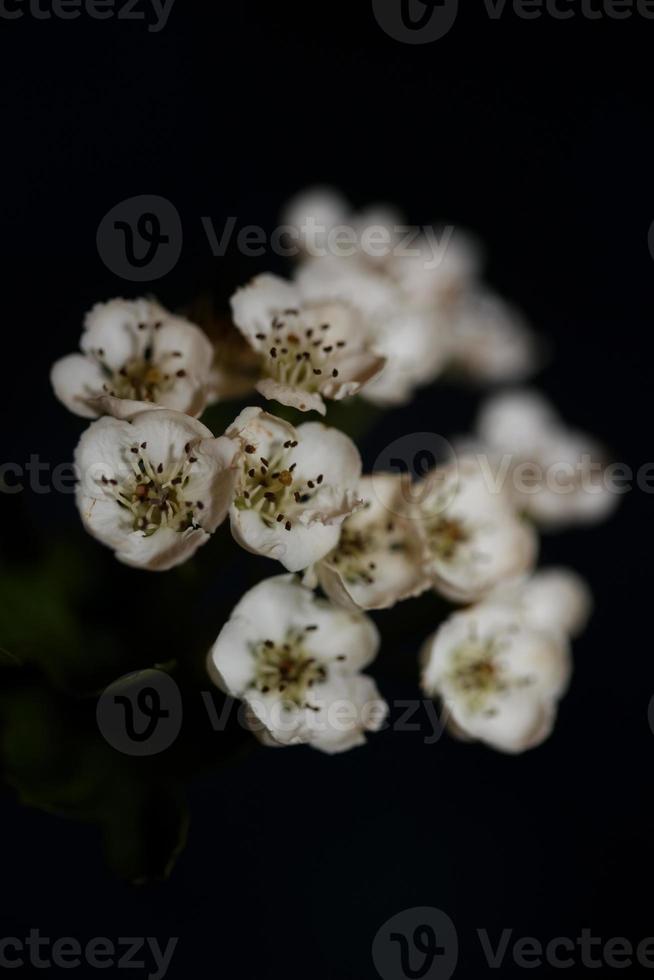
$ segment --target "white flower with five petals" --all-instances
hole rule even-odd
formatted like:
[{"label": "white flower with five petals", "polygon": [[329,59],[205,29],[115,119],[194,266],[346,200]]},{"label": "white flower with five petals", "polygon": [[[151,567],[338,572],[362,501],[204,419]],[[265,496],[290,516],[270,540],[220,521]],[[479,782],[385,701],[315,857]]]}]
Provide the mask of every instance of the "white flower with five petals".
[{"label": "white flower with five petals", "polygon": [[465,740],[479,740],[500,751],[517,754],[538,746],[551,734],[556,718],[558,702],[567,689],[571,672],[571,662],[568,639],[561,631],[545,629],[509,603],[488,601],[470,609],[450,616],[426,643],[422,652],[422,689],[431,697],[439,698],[443,703],[448,727],[452,734]]},{"label": "white flower with five petals", "polygon": [[261,275],[235,293],[231,300],[234,321],[253,349],[260,355],[263,378],[257,382],[256,388],[265,397],[303,411],[314,410],[324,415],[326,411],[324,398],[339,400],[356,393],[382,370],[385,360],[369,347],[366,317],[360,308],[346,302],[338,301],[315,302],[305,299],[297,286],[273,275]]},{"label": "white flower with five petals", "polygon": [[238,543],[251,552],[279,560],[289,571],[297,572],[322,559],[338,542],[343,521],[360,505],[357,489],[361,473],[361,458],[355,445],[344,433],[317,422],[305,423],[296,428],[288,423],[257,408],[246,408],[225,433],[240,446],[239,471],[231,511],[231,530]]},{"label": "white flower with five petals", "polygon": [[365,732],[379,730],[388,711],[372,679],[359,673],[375,659],[379,645],[379,635],[372,621],[362,614],[347,612],[316,596],[290,576],[280,576],[260,582],[242,598],[219,635],[209,655],[208,667],[211,677],[224,692],[245,702],[248,708],[251,727],[267,745],[284,746],[305,743],[332,755],[365,743]]},{"label": "white flower with five petals", "polygon": [[431,584],[422,567],[422,542],[415,522],[407,517],[408,485],[404,477],[382,472],[361,478],[358,491],[364,505],[344,522],[338,546],[314,567],[313,575],[329,598],[344,608],[373,610],[389,608],[398,602],[422,594]]},{"label": "white flower with five petals", "polygon": [[196,420],[181,413],[161,409],[138,412],[127,421],[106,416],[92,423],[80,439],[75,455],[78,476],[77,503],[85,528],[103,543],[114,550],[118,559],[128,565],[151,570],[166,570],[185,561],[205,542],[228,514],[236,476],[235,463],[238,448],[228,438],[215,439],[209,429]]},{"label": "white flower with five petals", "polygon": [[455,602],[474,602],[484,597],[502,582],[525,573],[533,567],[538,551],[537,537],[532,526],[518,515],[506,490],[489,487],[482,471],[474,459],[464,457],[457,461],[434,469],[417,486],[412,514],[423,540],[424,567],[438,592]]},{"label": "white flower with five petals", "polygon": [[[148,299],[127,300],[116,299],[96,305],[87,315],[80,344],[82,353],[68,355],[55,363],[50,374],[55,394],[74,414],[93,419],[105,412],[108,397],[123,402],[123,418],[133,414],[135,404],[143,401],[198,417],[206,407],[213,354],[212,345],[200,329],[186,320],[168,312],[156,302]],[[113,414],[119,414],[121,405],[114,405]]]}]

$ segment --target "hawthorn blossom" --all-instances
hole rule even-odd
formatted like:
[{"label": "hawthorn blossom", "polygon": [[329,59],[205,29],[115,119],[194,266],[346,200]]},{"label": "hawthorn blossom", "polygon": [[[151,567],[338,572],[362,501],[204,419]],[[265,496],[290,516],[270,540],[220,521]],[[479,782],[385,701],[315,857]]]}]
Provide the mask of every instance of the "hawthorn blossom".
[{"label": "hawthorn blossom", "polygon": [[235,293],[231,300],[234,321],[253,349],[260,355],[263,378],[256,383],[256,388],[264,397],[304,411],[314,410],[322,414],[326,413],[324,398],[339,400],[356,393],[382,370],[385,360],[369,347],[366,320],[359,307],[341,301],[321,302],[306,301],[297,286],[272,275],[261,275]]},{"label": "hawthorn blossom", "polygon": [[329,598],[340,606],[351,609],[384,609],[423,592],[431,585],[422,568],[422,543],[415,523],[402,514],[406,509],[407,487],[404,477],[387,473],[377,473],[360,479],[358,491],[364,505],[344,522],[338,545],[314,569],[315,578]]},{"label": "hawthorn blossom", "polygon": [[361,503],[357,493],[361,470],[361,458],[353,442],[341,432],[317,422],[304,423],[296,429],[288,423],[257,408],[247,408],[238,417],[225,434],[240,446],[237,480],[231,510],[232,533],[239,544],[251,552],[279,560],[289,571],[297,572],[320,560],[336,546],[340,537],[342,523]]},{"label": "hawthorn blossom", "polygon": [[133,402],[147,402],[195,416],[200,415],[207,404],[207,391],[213,356],[212,345],[200,329],[186,320],[168,312],[155,301],[143,298],[135,300],[116,299],[95,305],[86,316],[80,345],[82,353],[68,355],[55,363],[51,372],[51,382],[58,399],[74,413],[86,418],[97,418],[105,409],[104,396],[126,401],[124,417],[133,414]]},{"label": "hawthorn blossom", "polygon": [[449,337],[446,324],[435,317],[431,311],[424,311],[409,303],[397,284],[389,278],[353,259],[327,258],[303,263],[295,277],[304,295],[316,302],[332,300],[357,304],[366,314],[367,337],[370,347],[385,360],[382,371],[362,388],[361,395],[367,401],[383,406],[406,404],[413,396],[416,389],[433,382],[444,369],[450,356]]},{"label": "hawthorn blossom", "polygon": [[196,420],[181,413],[159,409],[138,412],[127,420],[106,416],[92,423],[80,439],[75,455],[78,474],[77,503],[84,525],[89,532],[114,551],[121,562],[139,568],[164,571],[183,562],[205,543],[227,515],[233,494],[237,448],[231,440],[224,438],[215,439],[209,429]]},{"label": "hawthorn blossom", "polygon": [[283,216],[283,224],[291,230],[302,256],[320,259],[334,257],[359,260],[374,266],[385,262],[398,242],[403,218],[393,207],[385,204],[374,205],[358,212],[351,205],[344,196],[334,189],[318,187],[299,193],[287,204]]},{"label": "hawthorn blossom", "polygon": [[432,470],[416,487],[413,515],[422,538],[424,567],[437,591],[453,601],[466,603],[479,600],[503,581],[525,573],[533,566],[537,552],[537,539],[533,528],[515,512],[510,496],[505,491],[490,488],[475,459],[463,457],[458,463],[450,463]]},{"label": "hawthorn blossom", "polygon": [[548,401],[535,391],[518,390],[499,394],[488,400],[482,408],[476,427],[481,446],[497,469],[498,478],[504,477],[516,505],[540,525],[550,530],[574,524],[590,524],[606,519],[618,504],[618,496],[610,490],[605,477],[604,451],[590,436],[565,427]]},{"label": "hawthorn blossom", "polygon": [[265,580],[246,593],[221,631],[209,655],[208,668],[212,679],[226,694],[242,700],[247,705],[251,727],[265,744],[277,746],[308,744],[329,754],[342,752],[365,743],[365,732],[379,730],[388,711],[372,679],[359,673],[376,658],[380,637],[372,621],[361,613],[346,612],[319,598],[288,574]]},{"label": "hawthorn blossom", "polygon": [[487,383],[503,383],[521,381],[538,369],[541,358],[539,345],[534,333],[521,314],[499,297],[487,291],[473,290],[464,295],[452,309],[450,321],[450,353],[453,367],[472,380]]},{"label": "hawthorn blossom", "polygon": [[513,608],[524,621],[537,628],[562,633],[570,637],[576,637],[583,631],[591,615],[594,600],[585,581],[571,569],[555,567],[537,571],[533,576],[502,584],[490,597],[488,601],[505,604]]},{"label": "hawthorn blossom", "polygon": [[500,751],[517,754],[538,746],[551,734],[556,718],[558,702],[567,689],[571,672],[571,660],[567,637],[558,630],[549,630],[532,623],[508,604],[489,601],[449,617],[426,643],[422,652],[422,688],[429,696],[438,698],[444,703],[448,727],[454,736],[467,740],[479,740]]}]

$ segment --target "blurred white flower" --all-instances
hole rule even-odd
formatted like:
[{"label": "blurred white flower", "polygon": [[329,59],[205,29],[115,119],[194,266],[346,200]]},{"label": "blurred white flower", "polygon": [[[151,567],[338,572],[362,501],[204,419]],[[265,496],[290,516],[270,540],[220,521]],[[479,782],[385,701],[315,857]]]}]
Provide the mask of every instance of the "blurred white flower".
[{"label": "blurred white flower", "polygon": [[[50,374],[55,394],[74,413],[87,418],[96,418],[104,412],[103,396],[133,402],[148,402],[198,417],[207,404],[207,391],[213,356],[212,344],[200,329],[186,320],[170,313],[154,301],[147,299],[128,300],[116,299],[96,305],[86,316],[80,346],[83,353],[68,355],[55,363]],[[132,413],[132,408],[125,407],[125,417]],[[119,414],[119,407],[114,405],[114,414]]]},{"label": "blurred white flower", "polygon": [[532,526],[518,516],[506,490],[490,488],[476,460],[463,457],[459,462],[439,467],[429,473],[413,492],[418,502],[414,507],[413,516],[423,540],[425,570],[430,576],[437,591],[455,602],[473,602],[485,596],[501,582],[527,572],[534,564],[538,548],[537,538]]},{"label": "blurred white flower", "polygon": [[492,593],[487,602],[503,603],[511,607],[529,624],[539,629],[562,633],[573,638],[583,631],[590,617],[593,606],[593,599],[589,587],[579,575],[567,568],[549,568],[539,570],[532,576],[504,584]]},{"label": "blurred white flower", "polygon": [[426,643],[422,652],[422,688],[430,697],[438,697],[443,702],[450,731],[457,737],[481,741],[498,750],[508,753],[519,753],[538,746],[550,735],[556,718],[558,702],[567,689],[571,671],[571,662],[568,640],[561,631],[538,628],[509,604],[489,601],[449,617]]},{"label": "blurred white flower", "polygon": [[237,448],[232,441],[223,437],[218,439],[201,423],[181,413],[161,409],[136,413],[129,421],[106,417],[92,423],[82,436],[76,450],[75,460],[79,478],[77,502],[84,525],[90,533],[116,552],[117,558],[126,564],[150,570],[166,570],[185,561],[206,541],[228,514],[236,475],[234,465]]},{"label": "blurred white flower", "polygon": [[242,598],[219,635],[209,655],[208,667],[211,677],[224,692],[245,702],[249,710],[250,725],[266,744],[280,746],[306,743],[331,755],[365,743],[365,732],[379,730],[388,711],[372,679],[359,673],[377,657],[379,635],[372,621],[361,613],[346,612],[317,597],[290,576],[280,576],[260,582]]},{"label": "blurred white flower", "polygon": [[404,516],[407,506],[407,486],[404,477],[385,473],[361,478],[357,494],[363,499],[363,506],[345,521],[337,547],[315,566],[315,575],[324,592],[337,604],[350,609],[382,609],[391,607],[400,601],[421,594],[431,585],[422,568],[422,543],[415,522]]},{"label": "blurred white flower", "polygon": [[427,228],[419,235],[396,249],[386,268],[388,276],[399,285],[407,302],[415,309],[429,311],[440,319],[450,312],[452,305],[474,287],[482,271],[483,257],[479,246],[469,234],[450,226],[442,229]]},{"label": "blurred white flower", "polygon": [[240,445],[239,475],[231,511],[231,524],[234,537],[246,550],[278,560],[290,571],[297,572],[320,560],[337,545],[342,523],[360,504],[357,492],[361,471],[361,460],[356,446],[346,435],[321,423],[304,423],[296,429],[288,423],[256,408],[246,408],[227,431],[227,436]]},{"label": "blurred white flower", "polygon": [[334,189],[326,187],[318,187],[309,189],[295,196],[287,205],[282,216],[283,225],[291,228],[302,257],[323,259],[328,257],[349,258],[357,257],[364,262],[376,265],[385,262],[398,241],[403,217],[395,208],[385,204],[373,205],[360,212],[356,212],[344,196]]},{"label": "blurred white flower", "polygon": [[438,320],[431,311],[424,311],[412,306],[397,285],[389,277],[367,267],[355,259],[327,258],[303,263],[295,276],[302,293],[314,302],[341,302],[355,304],[364,312],[368,343],[385,361],[384,369],[361,390],[361,396],[367,401],[384,406],[403,404],[409,402],[417,388],[429,384],[441,373],[450,356],[449,339],[446,323]]},{"label": "blurred white flower", "polygon": [[487,291],[474,290],[465,294],[451,310],[450,327],[451,358],[454,368],[473,380],[488,383],[503,383],[521,381],[537,370],[541,359],[540,348],[534,333],[527,324],[523,316],[500,298]]},{"label": "blurred white flower", "polygon": [[271,275],[261,275],[231,297],[234,321],[251,346],[261,357],[263,379],[257,382],[256,388],[265,397],[304,411],[314,410],[325,415],[324,398],[339,400],[356,393],[382,370],[385,359],[370,348],[365,314],[358,308],[344,301],[314,302],[306,300],[297,286]]},{"label": "blurred white flower", "polygon": [[612,491],[605,478],[604,451],[589,435],[565,428],[548,401],[535,391],[524,390],[502,393],[491,398],[482,406],[477,425],[481,453],[487,452],[490,463],[505,470],[505,478],[517,506],[545,528],[554,529],[574,524],[595,523],[607,518],[619,502],[619,495]]}]

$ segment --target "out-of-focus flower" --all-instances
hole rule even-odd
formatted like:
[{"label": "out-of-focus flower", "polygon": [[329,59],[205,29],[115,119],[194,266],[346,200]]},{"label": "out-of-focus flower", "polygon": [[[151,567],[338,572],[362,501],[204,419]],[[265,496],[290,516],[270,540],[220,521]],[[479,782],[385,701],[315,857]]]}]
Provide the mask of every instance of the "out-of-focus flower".
[{"label": "out-of-focus flower", "polygon": [[463,296],[451,311],[450,328],[450,354],[453,367],[472,380],[489,383],[502,383],[522,381],[538,368],[540,360],[540,348],[534,333],[527,324],[523,316],[500,298],[488,292],[476,290]]},{"label": "out-of-focus flower", "polygon": [[129,420],[104,417],[91,424],[81,438],[75,454],[78,476],[77,502],[85,528],[103,543],[114,550],[118,559],[126,564],[150,570],[166,570],[185,561],[207,540],[227,515],[233,494],[237,448],[231,439],[217,438],[201,423],[181,413],[161,409],[138,412]]},{"label": "out-of-focus flower", "polygon": [[267,745],[282,746],[305,743],[330,754],[342,752],[365,743],[365,732],[379,730],[388,711],[372,679],[359,673],[377,656],[379,635],[372,621],[361,613],[346,612],[317,597],[290,576],[280,576],[260,582],[242,598],[219,635],[209,655],[209,674],[224,692],[245,702],[253,729]]},{"label": "out-of-focus flower", "polygon": [[283,225],[291,229],[301,256],[305,258],[356,258],[373,266],[385,263],[399,240],[403,217],[395,208],[384,204],[374,205],[359,212],[355,211],[348,201],[335,189],[317,187],[300,193],[287,204],[282,217]]},{"label": "out-of-focus flower", "polygon": [[593,599],[589,587],[579,575],[567,568],[549,568],[535,572],[533,576],[507,583],[499,587],[487,600],[496,603],[504,603],[515,610],[529,624],[539,629],[562,633],[573,638],[581,633],[589,620],[593,606]]},{"label": "out-of-focus flower", "polygon": [[364,505],[344,522],[338,546],[314,567],[315,576],[325,593],[340,606],[351,609],[384,609],[423,592],[431,585],[422,568],[422,544],[415,522],[402,515],[407,508],[407,487],[404,477],[385,473],[378,473],[373,476],[362,477],[357,491]]},{"label": "out-of-focus flower", "polygon": [[[148,299],[127,300],[115,299],[96,305],[86,316],[80,346],[83,353],[68,355],[53,365],[51,379],[55,394],[74,413],[87,418],[96,418],[104,412],[103,396],[107,396],[127,402],[147,402],[195,416],[200,415],[207,404],[207,391],[214,349],[205,334],[189,321],[168,312],[156,302]],[[125,417],[132,414],[133,406],[125,408]],[[119,414],[119,406],[114,406],[114,414]]]},{"label": "out-of-focus flower", "polygon": [[571,671],[571,663],[568,640],[561,631],[540,628],[510,604],[490,601],[449,617],[426,643],[422,652],[422,687],[427,694],[442,699],[450,732],[463,739],[479,740],[496,749],[508,753],[519,753],[538,746],[551,734],[556,718],[558,702],[567,689]]},{"label": "out-of-focus flower", "polygon": [[617,505],[619,498],[607,484],[603,450],[589,435],[565,428],[547,401],[538,392],[523,390],[499,394],[488,400],[482,408],[477,425],[480,454],[486,453],[489,462],[502,471],[516,505],[544,528],[554,529],[574,524],[590,524],[607,518]]},{"label": "out-of-focus flower", "polygon": [[516,514],[510,497],[505,490],[489,487],[483,473],[474,459],[462,458],[459,463],[448,464],[431,471],[417,487],[413,516],[423,541],[424,566],[437,591],[455,602],[471,602],[481,599],[500,583],[529,571],[535,562],[537,551],[537,538],[532,526]]},{"label": "out-of-focus flower", "polygon": [[382,370],[385,359],[370,348],[365,316],[359,308],[344,302],[306,302],[297,286],[271,275],[261,275],[231,297],[234,321],[253,349],[260,355],[263,377],[256,385],[257,390],[266,397],[303,411],[315,410],[324,415],[326,411],[323,398],[339,400],[356,393]]},{"label": "out-of-focus flower", "polygon": [[386,269],[388,276],[399,285],[407,302],[415,309],[431,312],[440,318],[450,314],[453,304],[475,287],[482,270],[483,259],[480,248],[470,235],[463,231],[451,227],[439,229],[428,229],[395,249]]},{"label": "out-of-focus flower", "polygon": [[436,318],[431,311],[423,311],[408,303],[400,288],[389,277],[367,267],[355,259],[328,258],[303,263],[296,276],[301,292],[315,303],[333,301],[355,304],[364,311],[368,343],[385,361],[384,369],[361,390],[361,396],[368,401],[383,406],[403,404],[409,401],[417,388],[430,383],[441,373],[450,356],[447,323]]},{"label": "out-of-focus flower", "polygon": [[246,408],[227,431],[227,436],[238,443],[241,451],[239,474],[231,510],[231,526],[235,538],[246,550],[278,560],[290,571],[297,572],[320,560],[338,544],[343,521],[361,504],[357,492],[361,471],[361,459],[354,443],[342,432],[319,423],[304,423],[297,428],[256,408]]}]

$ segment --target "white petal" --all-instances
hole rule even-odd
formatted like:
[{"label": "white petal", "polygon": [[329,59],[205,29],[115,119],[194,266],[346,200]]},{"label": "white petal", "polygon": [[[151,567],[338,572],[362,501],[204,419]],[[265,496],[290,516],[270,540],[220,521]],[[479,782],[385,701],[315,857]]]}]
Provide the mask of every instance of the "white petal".
[{"label": "white petal", "polygon": [[324,416],[327,412],[320,394],[307,392],[300,388],[295,388],[267,378],[256,382],[255,389],[268,400],[274,400],[286,406],[295,408],[301,411],[316,411]]},{"label": "white petal", "polygon": [[340,535],[340,527],[336,525],[324,525],[317,522],[307,526],[295,521],[290,531],[286,531],[284,525],[275,523],[271,527],[263,520],[258,512],[253,510],[241,510],[231,507],[231,528],[235,540],[248,551],[279,561],[291,572],[300,572],[315,562],[319,561],[335,547]]},{"label": "white petal", "polygon": [[154,320],[157,308],[146,299],[128,301],[121,299],[115,299],[105,303],[99,303],[86,315],[81,343],[81,348],[86,353],[95,354],[101,350],[101,359],[113,370],[118,370],[130,359],[142,356],[145,347],[149,341],[150,330],[140,329],[140,325],[150,325]]},{"label": "white petal", "polygon": [[274,275],[265,274],[257,277],[234,294],[231,300],[234,322],[252,346],[257,350],[265,349],[266,342],[256,338],[256,333],[270,334],[272,330],[272,322],[274,317],[286,310],[299,307],[300,298],[295,286]]},{"label": "white petal", "polygon": [[557,423],[556,414],[545,398],[534,390],[513,390],[496,395],[486,400],[482,407],[477,423],[477,429],[483,442],[489,446],[502,452],[516,453],[528,457],[541,442],[543,438]]},{"label": "white petal", "polygon": [[582,578],[569,569],[557,568],[539,572],[524,584],[521,596],[522,604],[526,615],[534,626],[542,629],[561,630],[571,636],[576,636],[584,630],[592,611],[593,601],[589,588]]},{"label": "white petal", "polygon": [[61,359],[54,364],[51,371],[51,382],[56,396],[68,409],[80,416],[87,418],[97,418],[100,413],[92,404],[92,400],[102,394],[105,377],[100,365],[81,354],[71,354]]},{"label": "white petal", "polygon": [[116,557],[125,564],[151,571],[166,571],[186,561],[196,552],[198,548],[209,540],[210,535],[201,529],[191,529],[181,532],[168,528],[161,528],[147,538],[140,532],[132,532],[125,540],[123,547],[116,552]]}]

